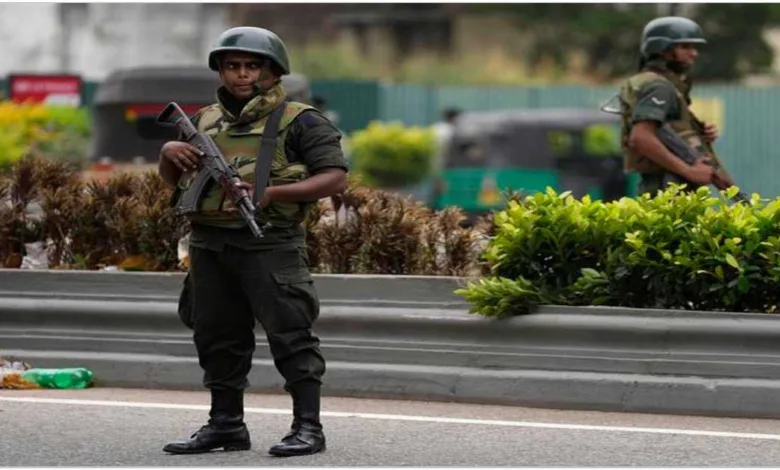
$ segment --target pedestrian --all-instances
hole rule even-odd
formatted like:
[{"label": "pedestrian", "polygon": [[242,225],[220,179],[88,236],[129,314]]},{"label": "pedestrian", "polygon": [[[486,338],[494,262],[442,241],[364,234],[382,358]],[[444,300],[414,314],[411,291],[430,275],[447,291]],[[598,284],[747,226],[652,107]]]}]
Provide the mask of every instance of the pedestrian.
[{"label": "pedestrian", "polygon": [[[667,172],[678,176],[674,179],[685,181],[689,189],[715,183],[719,186],[732,186],[734,181],[723,171],[716,171],[713,167],[714,154],[710,145],[718,138],[719,132],[716,124],[700,122],[690,109],[691,72],[698,58],[698,45],[707,44],[699,25],[690,19],[679,17],[661,17],[650,21],[643,30],[640,49],[641,55],[639,71],[624,83],[619,93],[622,106],[622,144],[626,155],[625,166],[626,172],[637,172],[641,175],[639,192],[652,194],[664,189],[670,178],[665,178]],[[687,164],[663,145],[656,135],[658,127],[667,124],[689,145],[700,151],[703,156],[693,165]]]},{"label": "pedestrian", "polygon": [[[280,76],[290,73],[290,63],[284,43],[271,31],[254,27],[236,27],[221,33],[208,57],[208,66],[218,73],[221,83],[216,93],[217,102],[198,111],[192,119],[199,131],[211,136],[224,155],[240,174],[242,186],[252,194],[254,182],[265,179],[260,168],[265,155],[272,161],[265,190],[258,188],[257,224],[265,229],[263,238],[255,238],[217,183],[208,189],[195,214],[188,217],[191,227],[188,280],[185,284],[194,339],[205,386],[212,393],[208,423],[186,440],[165,445],[164,451],[177,454],[204,453],[215,449],[246,450],[251,448],[249,432],[244,421],[244,394],[255,348],[255,320],[263,326],[276,368],[285,380],[284,388],[292,397],[293,420],[290,432],[268,451],[275,456],[307,455],[325,450],[326,444],[320,417],[321,384],[326,365],[317,339],[311,329],[319,314],[319,302],[308,264],[303,222],[312,204],[345,190],[347,166],[340,144],[341,133],[313,106],[287,100]],[[199,151],[183,141],[166,142],[160,151],[159,171],[165,182],[176,188],[175,199],[191,184],[198,169]],[[268,141],[276,134],[276,143]]]}]

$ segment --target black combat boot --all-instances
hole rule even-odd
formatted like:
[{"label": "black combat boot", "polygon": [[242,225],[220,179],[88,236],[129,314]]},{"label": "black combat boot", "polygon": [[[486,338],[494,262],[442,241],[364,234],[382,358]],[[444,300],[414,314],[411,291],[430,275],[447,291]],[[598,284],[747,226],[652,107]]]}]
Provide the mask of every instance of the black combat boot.
[{"label": "black combat boot", "polygon": [[221,448],[226,451],[233,451],[250,450],[251,444],[249,433],[243,419],[243,391],[229,390],[230,391],[211,390],[212,401],[209,422],[193,434],[189,440],[170,443],[162,449],[166,452],[177,454],[193,454],[204,453]]},{"label": "black combat boot", "polygon": [[324,451],[327,448],[319,417],[320,413],[320,385],[295,385],[288,389],[293,399],[293,412],[294,418],[290,432],[282,438],[281,442],[269,449],[269,454],[280,457],[308,455]]}]

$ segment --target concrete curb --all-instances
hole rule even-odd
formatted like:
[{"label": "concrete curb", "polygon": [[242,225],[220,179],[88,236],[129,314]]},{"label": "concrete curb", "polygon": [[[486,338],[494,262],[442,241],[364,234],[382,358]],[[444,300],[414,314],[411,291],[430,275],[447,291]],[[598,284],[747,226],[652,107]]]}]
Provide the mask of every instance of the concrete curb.
[{"label": "concrete curb", "polygon": [[[324,304],[314,332],[321,337],[328,365],[325,392],[330,395],[419,399],[602,410],[780,418],[780,341],[780,317],[772,315],[582,307],[545,306],[536,314],[497,321],[468,314],[464,303],[451,292],[465,282],[456,278],[421,278],[402,276],[317,276],[316,283]],[[201,374],[189,331],[178,321],[176,305],[182,274],[50,272],[0,270],[0,355],[17,357],[40,367],[85,366],[93,369],[100,385],[145,388],[200,389]],[[253,391],[281,390],[281,380],[270,359],[261,329],[257,330],[258,347],[251,379]]]},{"label": "concrete curb", "polygon": [[[20,296],[29,297],[40,296],[62,298],[93,298],[160,301],[177,299],[185,274],[177,273],[77,271],[0,269],[0,296]],[[315,285],[324,304],[346,304],[375,306],[442,307],[468,308],[467,302],[453,291],[466,285],[466,279],[452,277],[369,275],[336,275],[314,275]]]},{"label": "concrete curb", "polygon": [[[685,377],[555,371],[515,370],[494,371],[469,368],[450,368],[408,365],[369,364],[331,361],[328,365],[323,393],[328,396],[427,400],[567,409],[738,417],[780,418],[780,382],[772,380],[744,379],[708,379],[697,377]],[[41,367],[71,367],[75,365],[88,366],[95,372],[98,386],[187,390],[200,390],[201,371],[195,357],[169,357],[149,355],[119,355],[58,351],[42,352],[38,351],[8,350],[11,355],[23,357]],[[282,392],[282,383],[271,361],[255,359],[250,376],[250,392]]]}]

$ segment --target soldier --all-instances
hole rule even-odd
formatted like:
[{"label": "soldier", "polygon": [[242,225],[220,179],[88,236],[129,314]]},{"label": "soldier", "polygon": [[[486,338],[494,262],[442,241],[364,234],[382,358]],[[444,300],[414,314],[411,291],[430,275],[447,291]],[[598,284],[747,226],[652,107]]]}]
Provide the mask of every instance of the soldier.
[{"label": "soldier", "polygon": [[[702,185],[714,184],[722,189],[734,184],[725,171],[714,168],[718,163],[710,145],[718,138],[718,128],[713,124],[706,124],[698,120],[689,108],[691,81],[689,74],[698,57],[697,45],[706,44],[700,26],[689,19],[681,17],[663,17],[652,20],[645,27],[642,35],[640,72],[629,78],[619,91],[622,104],[622,140],[626,156],[626,171],[641,173],[640,192],[653,194],[665,187],[665,173],[671,173],[686,182],[690,190]],[[657,127],[667,123],[690,146],[701,151],[707,157],[699,159],[694,165],[689,165],[667,149],[656,136]]]},{"label": "soldier", "polygon": [[[314,107],[287,100],[280,77],[291,72],[285,44],[273,32],[252,26],[229,29],[219,37],[207,60],[210,68],[218,73],[221,83],[216,95],[217,102],[198,111],[192,119],[199,131],[211,135],[226,158],[240,172],[243,187],[251,193],[257,177],[255,165],[266,127],[278,127],[277,145],[273,150],[269,184],[258,204],[257,224],[266,227],[263,238],[255,239],[218,184],[208,190],[191,222],[189,285],[194,342],[204,374],[203,383],[211,392],[210,420],[188,440],[165,445],[165,452],[184,454],[208,452],[215,449],[247,450],[251,447],[249,434],[243,419],[243,396],[255,346],[254,324],[257,319],[265,331],[276,368],[285,379],[285,389],[292,397],[294,418],[290,432],[268,452],[276,456],[306,455],[322,451],[326,448],[320,417],[320,388],[325,365],[317,337],[310,330],[319,313],[319,302],[308,266],[303,221],[312,203],[339,193],[345,189],[347,166],[340,144],[341,133]],[[159,174],[180,193],[192,182],[201,152],[184,142],[170,141],[161,148]],[[271,123],[283,108],[279,121]]]}]

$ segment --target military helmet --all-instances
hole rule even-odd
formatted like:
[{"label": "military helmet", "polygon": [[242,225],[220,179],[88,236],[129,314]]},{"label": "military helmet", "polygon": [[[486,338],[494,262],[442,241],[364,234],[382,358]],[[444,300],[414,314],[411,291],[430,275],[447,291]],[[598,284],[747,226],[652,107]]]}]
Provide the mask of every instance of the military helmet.
[{"label": "military helmet", "polygon": [[662,53],[676,44],[683,43],[693,43],[706,44],[701,28],[697,23],[687,18],[681,17],[661,17],[650,21],[645,27],[642,34],[641,52],[644,58],[648,58],[653,55]]},{"label": "military helmet", "polygon": [[227,51],[239,51],[257,54],[273,60],[283,71],[285,75],[290,73],[290,66],[288,54],[285,46],[281,39],[274,33],[266,29],[255,27],[235,27],[224,32],[220,35],[210,53],[208,60],[209,68],[216,71],[219,69],[218,54]]}]

